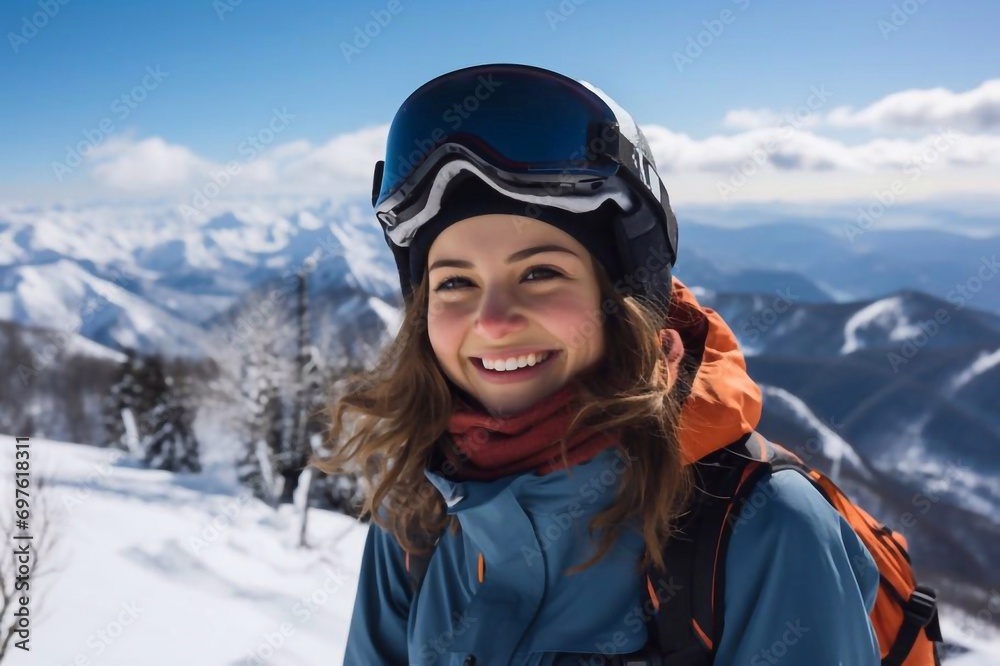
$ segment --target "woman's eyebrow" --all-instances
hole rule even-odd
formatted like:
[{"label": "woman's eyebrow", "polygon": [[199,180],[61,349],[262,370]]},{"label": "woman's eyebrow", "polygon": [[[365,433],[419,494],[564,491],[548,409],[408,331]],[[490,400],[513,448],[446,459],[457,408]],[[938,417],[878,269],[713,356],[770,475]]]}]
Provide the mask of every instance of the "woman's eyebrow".
[{"label": "woman's eyebrow", "polygon": [[[509,264],[519,261],[539,253],[546,252],[562,252],[570,254],[579,259],[579,255],[572,250],[558,245],[548,244],[523,249],[511,254],[505,262]],[[428,268],[428,272],[440,267],[470,268],[474,268],[471,262],[459,259],[444,258],[436,261]]]}]

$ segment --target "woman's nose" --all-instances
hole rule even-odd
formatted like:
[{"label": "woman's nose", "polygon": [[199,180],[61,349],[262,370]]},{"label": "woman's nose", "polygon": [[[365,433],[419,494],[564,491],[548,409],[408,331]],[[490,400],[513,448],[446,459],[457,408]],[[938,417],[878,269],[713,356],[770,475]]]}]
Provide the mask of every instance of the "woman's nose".
[{"label": "woman's nose", "polygon": [[487,338],[501,339],[523,328],[526,321],[518,306],[516,299],[504,289],[497,288],[495,289],[487,289],[480,307],[477,317],[476,325],[480,334]]}]

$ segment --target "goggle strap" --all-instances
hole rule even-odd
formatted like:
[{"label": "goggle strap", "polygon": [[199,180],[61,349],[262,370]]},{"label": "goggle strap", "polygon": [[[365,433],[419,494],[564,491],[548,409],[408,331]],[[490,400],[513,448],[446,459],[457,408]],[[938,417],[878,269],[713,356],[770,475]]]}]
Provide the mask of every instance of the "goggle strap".
[{"label": "goggle strap", "polygon": [[384,173],[385,161],[383,160],[378,160],[375,164],[373,179],[372,198],[372,206],[375,207],[381,188]]}]

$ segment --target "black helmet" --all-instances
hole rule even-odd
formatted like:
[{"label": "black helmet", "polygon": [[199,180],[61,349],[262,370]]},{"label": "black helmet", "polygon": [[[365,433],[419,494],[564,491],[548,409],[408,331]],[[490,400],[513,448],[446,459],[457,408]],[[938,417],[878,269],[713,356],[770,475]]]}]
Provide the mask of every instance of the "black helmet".
[{"label": "black helmet", "polygon": [[[621,291],[666,307],[671,292],[671,269],[677,257],[677,226],[664,184],[657,173],[648,143],[632,117],[597,87],[542,68],[515,64],[486,64],[456,70],[427,82],[407,97],[393,119],[388,133],[386,159],[376,162],[371,201],[399,270],[402,291],[407,301],[412,296],[413,276],[420,275],[429,244],[413,243],[418,231],[441,217],[443,200],[452,186],[473,175],[511,202],[517,202],[523,215],[547,221],[572,219],[601,209],[620,262]],[[584,231],[593,225],[581,223],[579,234],[571,223],[556,224],[594,251],[596,241]],[[410,256],[413,248],[420,248],[422,256]]]}]

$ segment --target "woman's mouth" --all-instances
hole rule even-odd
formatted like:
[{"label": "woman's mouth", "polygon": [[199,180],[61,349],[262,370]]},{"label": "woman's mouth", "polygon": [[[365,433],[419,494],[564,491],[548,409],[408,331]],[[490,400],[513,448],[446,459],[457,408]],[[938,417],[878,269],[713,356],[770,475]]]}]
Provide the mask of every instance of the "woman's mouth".
[{"label": "woman's mouth", "polygon": [[472,362],[481,376],[487,381],[494,383],[507,383],[524,380],[532,377],[537,374],[545,367],[559,354],[559,350],[550,350],[536,360],[534,364],[507,370],[505,365],[499,362],[495,365],[503,369],[491,369],[486,367],[481,358],[473,357]]}]

